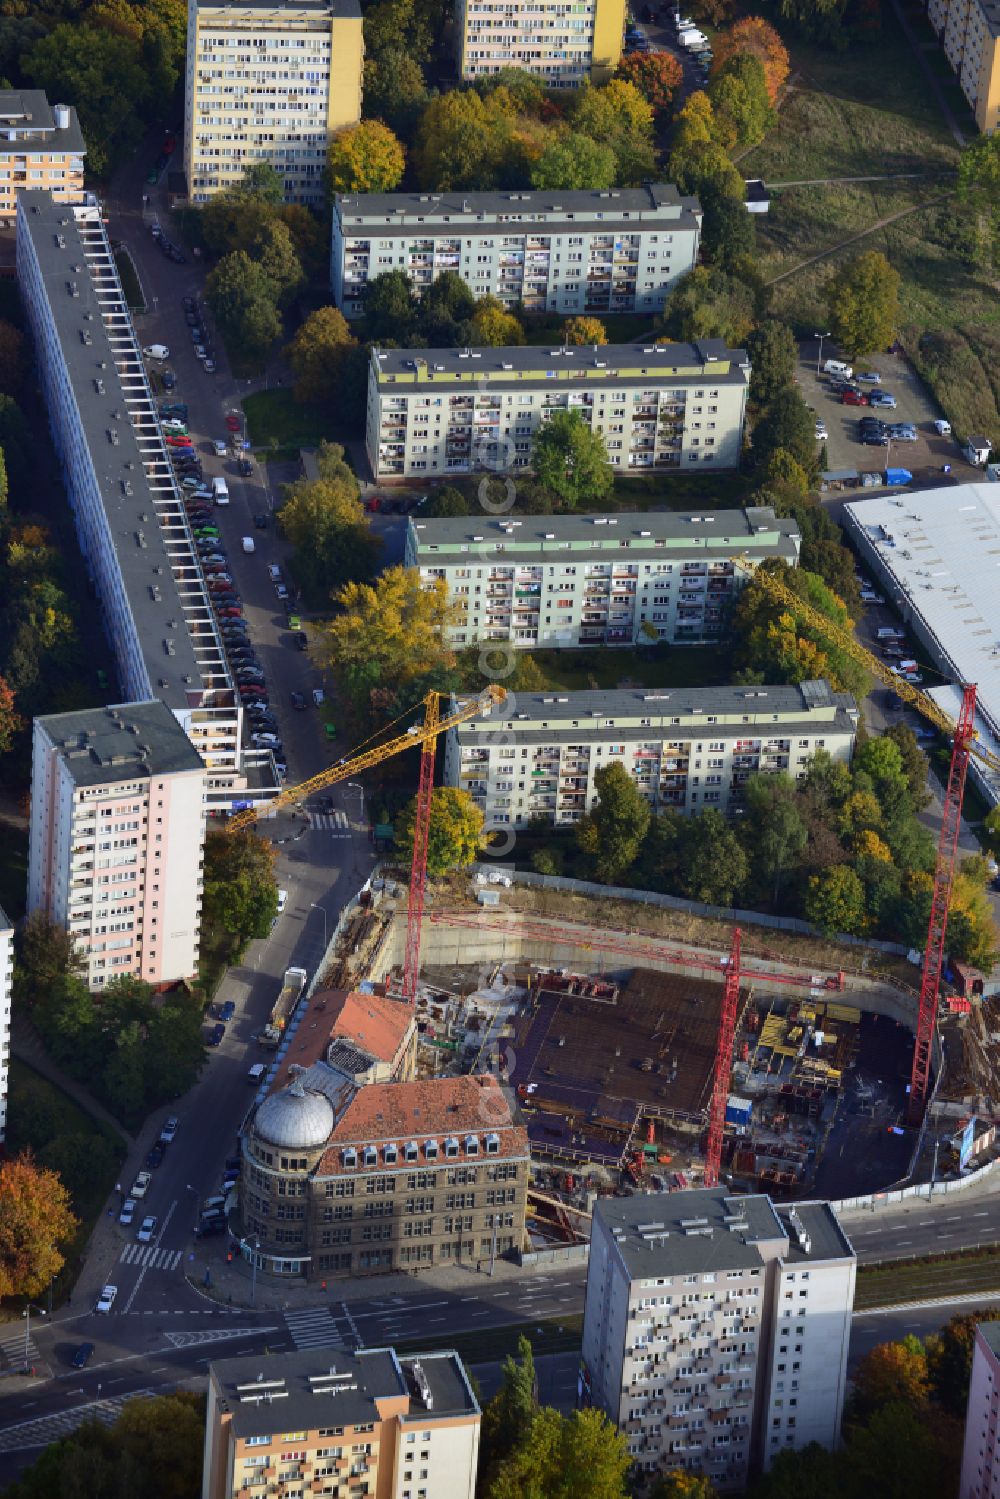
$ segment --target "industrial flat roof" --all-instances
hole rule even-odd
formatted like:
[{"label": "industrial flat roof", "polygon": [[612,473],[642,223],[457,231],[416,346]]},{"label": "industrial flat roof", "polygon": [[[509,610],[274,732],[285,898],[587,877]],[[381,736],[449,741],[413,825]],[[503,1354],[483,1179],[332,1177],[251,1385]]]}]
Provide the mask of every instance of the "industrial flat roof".
[{"label": "industrial flat roof", "polygon": [[[363,222],[377,216],[390,217],[408,215],[425,216],[433,227],[451,221],[464,230],[478,228],[478,214],[512,224],[537,222],[535,215],[557,216],[569,219],[577,229],[576,215],[583,215],[599,227],[610,228],[619,217],[640,218],[668,207],[693,215],[702,212],[697,198],[682,196],[673,184],[659,183],[636,188],[560,191],[548,189],[474,192],[337,194],[334,201],[334,214],[347,224]],[[400,227],[411,236],[415,233],[412,218]],[[489,232],[493,226],[484,223],[481,232]],[[377,226],[381,229],[394,227],[390,224]]]},{"label": "industrial flat roof", "polygon": [[188,771],[204,771],[204,763],[171,710],[158,699],[43,716],[37,719],[70,769],[75,785],[85,786]]},{"label": "industrial flat roof", "polygon": [[[589,345],[515,346],[502,347],[373,349],[373,360],[382,381],[399,380],[427,384],[492,377],[496,384],[509,383],[520,388],[534,384],[548,386],[556,379],[580,384],[668,378],[745,383],[749,380],[749,360],[744,349],[731,349],[721,339],[706,339],[693,343],[645,343]],[[725,365],[725,370],[707,371],[708,365]]]},{"label": "industrial flat roof", "polygon": [[[848,525],[862,544],[862,556],[870,548],[888,597],[906,619],[915,619],[937,657],[936,666],[954,682],[976,682],[979,724],[990,749],[1000,748],[1000,485],[987,481],[894,496],[890,493],[844,505]],[[959,694],[954,686],[947,684],[931,693],[951,713],[955,713]]]},{"label": "industrial flat roof", "polygon": [[857,706],[851,694],[833,692],[826,680],[794,685],[622,690],[516,694],[514,717],[502,706],[462,723],[455,731],[460,741],[475,741],[481,728],[495,729],[498,725],[549,739],[544,724],[556,732],[595,733],[606,739],[608,729],[634,731],[643,739],[658,729],[685,727],[711,735],[746,734],[748,727],[769,728],[777,723],[783,730],[800,725],[814,729],[819,721],[850,731],[856,726]]},{"label": "industrial flat roof", "polygon": [[721,1187],[598,1199],[593,1212],[616,1241],[632,1280],[647,1280],[688,1274],[762,1268],[765,1260],[757,1244],[778,1241],[779,1251],[787,1233],[767,1195],[731,1196]]},{"label": "industrial flat roof", "polygon": [[609,552],[626,562],[634,552],[664,552],[671,545],[682,551],[698,549],[726,549],[726,558],[736,555],[731,549],[751,545],[755,558],[772,548],[798,555],[799,531],[793,518],[777,518],[772,507],[763,506],[745,510],[713,509],[687,513],[675,512],[620,513],[613,516],[558,515],[493,519],[483,516],[409,520],[409,530],[422,562],[431,562],[432,553],[461,556],[463,560],[474,550],[485,558],[491,543],[507,554],[489,558],[492,568],[522,565],[525,556],[544,555],[550,561],[554,552],[562,551],[575,565],[586,550],[592,552],[591,561],[602,562]]},{"label": "industrial flat roof", "polygon": [[69,106],[69,124],[64,128],[57,127],[53,110],[44,91],[40,89],[0,89],[0,131],[11,128],[18,132],[15,140],[0,139],[0,155],[47,154],[58,152],[83,155],[87,149],[75,107]]},{"label": "industrial flat roof", "polygon": [[[785,1257],[788,1262],[826,1260],[841,1258],[854,1258],[855,1252],[829,1202],[797,1202],[779,1205],[776,1209],[778,1217],[785,1226],[789,1237],[789,1251]],[[808,1236],[809,1248],[805,1248],[794,1231],[793,1213]]]},{"label": "industrial flat roof", "polygon": [[213,1362],[211,1369],[220,1391],[220,1400],[231,1415],[234,1435],[238,1439],[261,1434],[365,1424],[379,1419],[378,1402],[408,1396],[407,1383],[395,1353],[390,1349],[371,1349],[352,1354],[334,1346],[331,1331],[331,1346],[267,1356],[254,1354]]}]

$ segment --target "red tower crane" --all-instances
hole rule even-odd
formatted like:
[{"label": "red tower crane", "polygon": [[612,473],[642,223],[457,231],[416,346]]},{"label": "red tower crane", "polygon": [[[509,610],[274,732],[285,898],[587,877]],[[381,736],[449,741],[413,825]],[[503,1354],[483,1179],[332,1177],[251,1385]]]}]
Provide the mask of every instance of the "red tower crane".
[{"label": "red tower crane", "polygon": [[922,972],[908,1105],[908,1118],[911,1125],[919,1124],[927,1101],[934,1027],[937,1015],[949,907],[954,877],[965,783],[974,737],[976,684],[964,685],[961,710],[954,731],[953,745],[936,858],[931,911]]},{"label": "red tower crane", "polygon": [[715,1186],[719,1179],[727,1100],[729,1093],[738,1006],[740,979],[741,930],[737,926],[734,930],[731,950],[725,980],[717,1043],[716,1057],[706,1142],[704,1177],[704,1186]]},{"label": "red tower crane", "polygon": [[429,694],[425,704],[424,728],[429,734],[422,746],[415,818],[410,884],[407,913],[407,930],[402,979],[402,999],[408,1003],[416,1004],[427,867],[427,856],[437,738],[436,730],[439,719],[439,701],[436,694]]}]

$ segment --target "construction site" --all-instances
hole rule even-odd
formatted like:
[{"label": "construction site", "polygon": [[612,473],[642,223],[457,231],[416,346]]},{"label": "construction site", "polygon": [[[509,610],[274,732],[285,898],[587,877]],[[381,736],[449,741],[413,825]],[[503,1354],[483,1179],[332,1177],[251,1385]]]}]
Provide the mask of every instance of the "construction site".
[{"label": "construction site", "polygon": [[[869,951],[782,935],[782,956],[766,946],[776,935],[764,929],[744,933],[728,1051],[724,1037],[730,927],[700,919],[696,930],[669,911],[518,885],[516,877],[487,910],[478,903],[474,882],[451,882],[424,917],[416,1005],[421,1036],[419,1067],[425,1076],[489,1069],[511,1088],[529,1131],[534,1167],[533,1231],[539,1243],[571,1241],[584,1231],[591,1194],[660,1190],[712,1182],[714,1170],[737,1190],[766,1191],[777,1200],[860,1195],[920,1176],[919,1132],[906,1122],[920,974],[896,960],[877,970]],[[942,1018],[933,1054],[931,1113],[938,1139],[956,1134],[972,1113],[989,1114],[1000,1104],[1000,1087],[986,1026],[1000,1025],[991,1000]],[[344,919],[335,962],[323,983],[391,989],[398,985],[407,934],[407,889],[377,880]],[[713,1163],[713,1102],[723,1107]],[[940,1176],[951,1168],[947,1148],[937,1162]]]}]

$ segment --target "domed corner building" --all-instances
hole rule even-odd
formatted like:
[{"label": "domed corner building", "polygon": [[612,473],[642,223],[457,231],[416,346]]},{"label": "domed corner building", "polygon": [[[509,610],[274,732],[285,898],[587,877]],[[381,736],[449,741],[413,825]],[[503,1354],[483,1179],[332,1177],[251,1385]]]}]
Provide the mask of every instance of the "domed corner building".
[{"label": "domed corner building", "polygon": [[254,1254],[261,1273],[314,1280],[412,1270],[441,1263],[483,1263],[522,1246],[529,1167],[528,1137],[510,1098],[491,1075],[440,1079],[371,1081],[373,1058],[342,1036],[331,1037],[327,1029],[318,1058],[297,1063],[294,1038],[269,1094],[260,1102],[244,1134],[240,1210],[244,1255]]}]

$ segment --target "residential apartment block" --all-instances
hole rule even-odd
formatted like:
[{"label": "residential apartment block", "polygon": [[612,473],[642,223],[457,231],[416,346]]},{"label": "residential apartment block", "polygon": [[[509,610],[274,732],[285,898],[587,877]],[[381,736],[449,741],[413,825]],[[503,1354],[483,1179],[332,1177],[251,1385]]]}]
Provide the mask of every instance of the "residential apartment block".
[{"label": "residential apartment block", "polygon": [[976,1327],[965,1429],[959,1499],[996,1499],[1000,1492],[1000,1440],[998,1436],[998,1418],[1000,1414],[1000,1324],[986,1321]]},{"label": "residential apartment block", "polygon": [[374,473],[378,479],[435,477],[484,471],[503,472],[529,469],[536,430],[556,412],[574,411],[603,438],[610,465],[627,473],[689,469],[692,464],[730,470],[739,463],[750,373],[746,352],[727,349],[721,340],[703,340],[696,344],[565,346],[544,350],[534,346],[438,350],[372,349],[367,406],[367,452]]},{"label": "residential apartment block", "polygon": [[992,134],[1000,123],[1000,6],[992,0],[928,0],[928,17],[934,30],[942,41],[944,51],[973,113],[978,127],[983,133]]},{"label": "residential apartment block", "polygon": [[487,824],[526,828],[541,816],[557,826],[576,823],[597,799],[596,772],[612,763],[621,763],[656,810],[668,807],[688,814],[711,806],[725,812],[740,802],[748,778],[759,772],[782,772],[799,779],[818,749],[847,764],[852,756],[859,714],[852,696],[833,692],[825,680],[790,686],[697,688],[516,694],[493,715],[471,719],[447,732],[443,783],[469,792],[484,812]]},{"label": "residential apartment block", "polygon": [[29,89],[0,89],[0,224],[10,227],[15,223],[18,193],[25,188],[47,188],[58,200],[79,202],[83,197],[85,143],[75,108],[61,104],[50,106],[44,91]]},{"label": "residential apartment block", "polygon": [[156,700],[47,716],[34,719],[27,910],[40,910],[74,938],[88,986],[97,989],[124,972],[156,985],[194,975],[198,963],[205,820],[205,768],[180,724],[165,704]]},{"label": "residential apartment block", "polygon": [[451,1350],[400,1356],[391,1348],[366,1348],[347,1354],[331,1337],[331,1345],[300,1352],[244,1356],[210,1363],[201,1499],[244,1499],[254,1494],[331,1496],[335,1499],[372,1495],[384,1499],[474,1499],[479,1450],[480,1409],[459,1356]]},{"label": "residential apartment block", "polygon": [[768,1468],[779,1452],[816,1442],[831,1449],[839,1440],[855,1282],[856,1254],[827,1202],[776,1206],[764,1195],[731,1197],[720,1187],[597,1201],[594,1208],[583,1334],[585,1382],[592,1404],[603,1409],[623,1433],[636,1466],[649,1473],[677,1468],[705,1474],[720,1491],[743,1490],[750,1474]]},{"label": "residential apartment block", "polygon": [[694,514],[658,512],[633,514],[482,519],[410,520],[406,537],[405,565],[418,568],[425,585],[444,579],[456,614],[448,635],[456,647],[479,641],[508,641],[517,648],[628,645],[660,639],[675,644],[695,644],[719,638],[736,594],[760,562],[772,557],[796,566],[801,540],[794,520],[777,518],[772,507],[751,507],[745,510],[717,510]]},{"label": "residential apartment block", "polygon": [[13,925],[0,907],[0,1146],[6,1138],[11,1013],[14,951],[13,947],[14,933]]},{"label": "residential apartment block", "polygon": [[596,83],[606,82],[621,61],[626,13],[625,0],[571,0],[565,4],[552,0],[531,0],[530,4],[515,7],[496,0],[457,0],[455,18],[458,77],[469,80],[490,75],[512,65],[538,76],[548,88],[575,88],[588,79]]},{"label": "residential apartment block", "polygon": [[528,1136],[496,1080],[488,1075],[412,1081],[364,1082],[365,1070],[344,1057],[343,1040],[309,1042],[302,1056],[292,1027],[285,1061],[267,1097],[259,1104],[244,1138],[240,1188],[241,1240],[252,1242],[243,1252],[269,1273],[313,1280],[413,1270],[440,1263],[483,1264],[522,1245],[529,1166]]},{"label": "residential apartment block", "polygon": [[97,597],[107,638],[114,649],[121,697],[137,702],[158,698],[175,714],[208,770],[209,804],[225,808],[245,796],[255,800],[276,790],[277,780],[269,752],[241,752],[241,708],[223,651],[191,530],[160,428],[156,406],[98,206],[61,204],[47,191],[28,191],[20,195],[17,228],[17,275],[33,338],[41,386],[85,565]]},{"label": "residential apartment block", "polygon": [[267,162],[282,176],[286,201],[320,208],[325,199],[323,179],[330,136],[360,120],[364,50],[359,0],[188,0],[188,26],[184,141],[184,161],[189,199],[197,204],[238,183],[247,169]]},{"label": "residential apartment block", "polygon": [[658,183],[638,188],[555,192],[547,190],[424,194],[393,193],[337,196],[334,202],[330,278],[336,303],[348,318],[362,315],[369,280],[392,270],[404,270],[418,296],[445,271],[457,272],[477,296],[491,295],[527,313],[600,314],[619,312],[661,313],[671,289],[697,262],[702,214],[697,198],[682,197],[673,185]]}]

